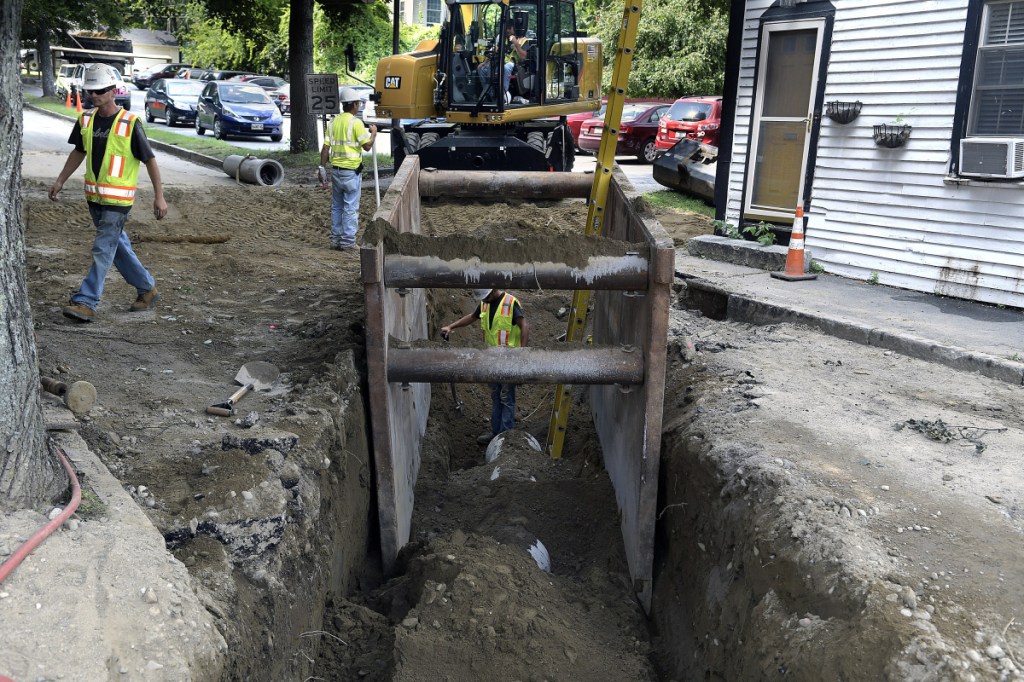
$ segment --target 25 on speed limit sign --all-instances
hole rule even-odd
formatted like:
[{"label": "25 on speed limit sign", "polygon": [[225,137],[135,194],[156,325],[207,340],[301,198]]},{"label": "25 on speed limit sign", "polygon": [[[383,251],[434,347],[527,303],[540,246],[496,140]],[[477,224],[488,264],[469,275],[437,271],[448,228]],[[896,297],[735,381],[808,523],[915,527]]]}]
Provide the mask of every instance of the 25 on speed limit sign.
[{"label": "25 on speed limit sign", "polygon": [[309,113],[316,115],[341,114],[341,108],[339,99],[338,80],[337,74],[306,74],[306,100]]}]

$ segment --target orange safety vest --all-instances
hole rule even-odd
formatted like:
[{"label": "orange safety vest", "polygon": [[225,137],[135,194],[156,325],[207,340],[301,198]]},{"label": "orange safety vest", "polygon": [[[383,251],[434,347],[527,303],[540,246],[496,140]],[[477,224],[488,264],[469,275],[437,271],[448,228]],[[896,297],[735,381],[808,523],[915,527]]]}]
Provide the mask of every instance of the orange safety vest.
[{"label": "orange safety vest", "polygon": [[91,109],[82,113],[79,120],[83,143],[86,153],[85,192],[87,200],[104,205],[133,206],[140,163],[131,150],[131,142],[134,126],[139,117],[123,109],[117,114],[110,130],[99,177],[94,174],[92,161],[93,125],[97,110]]},{"label": "orange safety vest", "polygon": [[491,303],[481,302],[480,319],[485,341],[489,346],[501,346],[516,347],[520,346],[520,338],[521,330],[518,325],[514,325],[512,317],[515,305],[519,301],[510,294],[506,293],[498,304],[500,308],[496,311],[492,322],[489,312]]}]

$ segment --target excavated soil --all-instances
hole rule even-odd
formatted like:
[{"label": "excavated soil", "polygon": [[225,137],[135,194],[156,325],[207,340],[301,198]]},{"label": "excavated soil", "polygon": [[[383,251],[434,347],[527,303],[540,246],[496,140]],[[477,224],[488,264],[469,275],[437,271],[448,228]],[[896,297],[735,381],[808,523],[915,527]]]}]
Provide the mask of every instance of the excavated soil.
[{"label": "excavated soil", "polygon": [[[543,441],[551,406],[551,386],[522,386],[517,401],[520,428],[490,464],[475,437],[490,428],[487,386],[457,386],[465,414],[458,415],[450,386],[434,385],[410,544],[391,579],[380,572],[372,462],[364,400],[363,302],[357,254],[327,250],[327,195],[309,186],[168,189],[169,217],[158,223],[138,208],[127,223],[139,253],[156,277],[163,297],[151,313],[126,313],[136,293],[111,274],[96,323],[78,326],[59,313],[87,268],[92,231],[81,199],[48,202],[42,183],[25,188],[27,265],[42,374],[68,381],[87,379],[98,387],[99,403],[79,426],[82,435],[160,529],[173,555],[186,566],[227,646],[227,679],[507,680],[886,679],[1017,679],[1024,608],[1019,454],[1024,447],[1020,389],[818,335],[793,326],[743,327],[672,310],[653,609],[649,621],[632,598],[612,492],[582,394],[577,396],[563,460],[549,461],[526,445],[528,433]],[[473,231],[550,239],[563,247],[586,218],[583,202],[424,205],[424,232],[474,253]],[[208,416],[204,408],[231,393],[237,368],[251,359],[273,362],[283,372],[272,390],[244,397],[237,419]],[[551,344],[564,329],[570,291],[520,294],[537,345]],[[430,291],[431,332],[473,309],[474,302],[463,291]],[[711,229],[705,219],[662,215],[677,243]],[[914,426],[935,419],[976,430],[933,440]],[[529,552],[539,539],[549,555],[550,573]],[[475,330],[464,328],[449,343],[479,344]],[[374,199],[366,192],[361,217],[369,219]],[[101,510],[82,516],[85,526],[102,520]]]}]

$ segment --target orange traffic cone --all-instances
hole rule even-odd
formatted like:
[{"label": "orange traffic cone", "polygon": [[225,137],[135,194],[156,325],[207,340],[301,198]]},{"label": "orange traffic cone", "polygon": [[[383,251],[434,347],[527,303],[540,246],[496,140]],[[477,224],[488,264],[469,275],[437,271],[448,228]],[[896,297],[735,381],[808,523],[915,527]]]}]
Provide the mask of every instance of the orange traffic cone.
[{"label": "orange traffic cone", "polygon": [[65,103],[66,108],[70,108],[72,107],[71,96],[71,92],[69,89],[66,94],[66,98]]},{"label": "orange traffic cone", "polygon": [[785,268],[782,273],[772,271],[771,277],[788,281],[816,280],[817,275],[806,273],[804,262],[804,224],[805,220],[802,206],[796,206],[795,218],[789,244]]},{"label": "orange traffic cone", "polygon": [[76,112],[80,113],[84,111],[83,110],[81,99],[81,95],[80,92],[76,91]]}]

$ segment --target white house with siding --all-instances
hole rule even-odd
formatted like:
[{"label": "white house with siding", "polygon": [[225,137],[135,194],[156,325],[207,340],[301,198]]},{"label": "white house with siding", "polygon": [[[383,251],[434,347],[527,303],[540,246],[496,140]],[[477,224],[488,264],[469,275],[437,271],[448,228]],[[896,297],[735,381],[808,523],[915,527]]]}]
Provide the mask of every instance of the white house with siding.
[{"label": "white house with siding", "polygon": [[[1024,0],[734,0],[724,100],[734,106],[726,112],[716,185],[718,218],[735,225],[763,221],[791,228],[797,205],[805,207],[806,245],[811,257],[831,273],[935,294],[1024,308]],[[880,142],[875,141],[875,125],[892,124]]]}]

